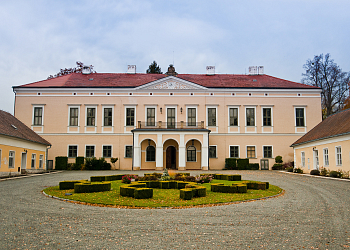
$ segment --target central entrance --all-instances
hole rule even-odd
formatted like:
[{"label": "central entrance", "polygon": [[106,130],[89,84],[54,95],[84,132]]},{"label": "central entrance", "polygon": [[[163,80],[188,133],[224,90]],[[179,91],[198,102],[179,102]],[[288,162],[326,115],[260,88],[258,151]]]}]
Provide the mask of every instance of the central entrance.
[{"label": "central entrance", "polygon": [[168,148],[167,146],[166,153],[166,168],[169,169],[176,169],[176,148],[173,146],[169,146]]}]

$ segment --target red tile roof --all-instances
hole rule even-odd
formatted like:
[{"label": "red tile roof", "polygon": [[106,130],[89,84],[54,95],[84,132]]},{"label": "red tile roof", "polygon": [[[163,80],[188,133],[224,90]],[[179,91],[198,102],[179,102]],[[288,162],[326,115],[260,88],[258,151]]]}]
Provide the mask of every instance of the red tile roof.
[{"label": "red tile roof", "polygon": [[0,110],[0,135],[4,135],[21,139],[42,144],[49,146],[51,145],[50,143],[37,134],[23,123],[12,115],[10,113]]},{"label": "red tile roof", "polygon": [[328,117],[299,139],[290,146],[295,146],[306,143],[323,139],[339,136],[347,134],[350,134],[350,109],[342,111]]},{"label": "red tile roof", "polygon": [[[73,73],[68,75],[23,85],[16,87],[25,87],[23,88],[36,87],[42,88],[49,87],[106,87],[116,87],[131,88],[140,86],[169,76],[162,74],[149,74],[139,73],[135,74],[119,73],[95,73],[89,74]],[[278,78],[266,75],[244,75],[222,74],[211,75],[199,74],[178,74],[177,77],[184,80],[209,88],[259,88],[306,89],[317,89],[317,87],[307,85]]]}]

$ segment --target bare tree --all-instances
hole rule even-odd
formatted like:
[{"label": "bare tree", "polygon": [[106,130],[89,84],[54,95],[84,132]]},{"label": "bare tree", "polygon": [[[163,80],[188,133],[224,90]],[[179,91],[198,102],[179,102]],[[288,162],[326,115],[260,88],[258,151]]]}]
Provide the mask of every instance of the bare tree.
[{"label": "bare tree", "polygon": [[[78,65],[74,68],[69,68],[61,69],[59,70],[61,71],[54,75],[50,75],[47,79],[49,79],[65,75],[73,73],[82,73],[83,68],[85,65],[81,62],[77,61],[76,64]],[[93,67],[95,66],[89,65],[90,68],[92,73],[96,73],[96,71],[93,71]]]},{"label": "bare tree", "polygon": [[313,60],[308,59],[306,63],[303,67],[307,71],[301,75],[303,75],[302,83],[322,88],[321,98],[322,104],[323,118],[324,118],[340,110],[344,107],[344,103],[349,93],[349,88],[350,72],[343,72],[341,68],[335,63],[333,59],[330,59],[330,55],[328,52],[324,57],[322,54],[314,56]]}]

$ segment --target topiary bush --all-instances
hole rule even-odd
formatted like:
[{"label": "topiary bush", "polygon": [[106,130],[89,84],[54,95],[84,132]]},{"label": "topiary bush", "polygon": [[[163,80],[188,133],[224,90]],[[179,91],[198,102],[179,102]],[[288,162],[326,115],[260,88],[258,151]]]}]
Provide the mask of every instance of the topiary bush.
[{"label": "topiary bush", "polygon": [[337,178],[341,178],[342,177],[342,173],[339,171],[330,171],[329,176],[330,177]]},{"label": "topiary bush", "polygon": [[283,166],[284,165],[280,163],[276,163],[272,166],[272,170],[282,170]]},{"label": "topiary bush", "polygon": [[74,189],[74,184],[77,183],[84,182],[88,182],[88,180],[71,180],[69,181],[63,181],[59,182],[59,189],[62,190]]},{"label": "topiary bush", "polygon": [[84,165],[85,158],[80,156],[81,157],[76,157],[76,160],[72,170],[80,170],[82,169],[82,165]]},{"label": "topiary bush", "polygon": [[151,188],[136,188],[134,191],[134,198],[137,199],[148,199],[153,197],[153,189]]},{"label": "topiary bush", "polygon": [[275,158],[275,162],[278,163],[283,163],[282,156],[276,156]]},{"label": "topiary bush", "polygon": [[302,174],[303,172],[303,170],[299,168],[294,168],[293,171],[294,173],[298,173]]},{"label": "topiary bush", "polygon": [[230,181],[241,181],[241,175],[236,175],[238,174],[234,175],[227,175],[227,180]]},{"label": "topiary bush", "polygon": [[80,183],[75,183],[74,186],[74,192],[77,193],[86,193],[99,192],[110,191],[111,187],[111,183],[109,182],[82,182]]},{"label": "topiary bush", "polygon": [[320,171],[318,169],[314,169],[310,171],[310,175],[320,175]]},{"label": "topiary bush", "polygon": [[67,170],[68,168],[68,157],[64,156],[57,156],[55,159],[55,169],[58,170]]}]

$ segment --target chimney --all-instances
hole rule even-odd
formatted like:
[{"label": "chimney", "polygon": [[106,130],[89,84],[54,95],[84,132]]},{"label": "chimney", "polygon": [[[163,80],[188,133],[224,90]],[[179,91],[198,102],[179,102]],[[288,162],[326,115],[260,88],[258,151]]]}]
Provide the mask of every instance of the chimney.
[{"label": "chimney", "polygon": [[256,75],[257,73],[257,66],[249,66],[249,75]]},{"label": "chimney", "polygon": [[91,67],[90,66],[86,66],[84,65],[82,69],[82,74],[91,74]]},{"label": "chimney", "polygon": [[215,75],[215,66],[207,66],[206,69],[206,70],[207,73],[205,74],[210,75]]},{"label": "chimney", "polygon": [[258,75],[263,75],[264,73],[264,66],[258,66]]},{"label": "chimney", "polygon": [[128,68],[127,73],[130,74],[136,74],[136,65],[128,65]]}]

